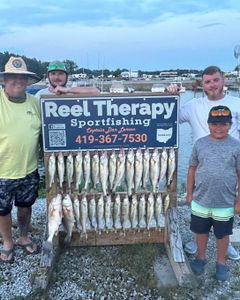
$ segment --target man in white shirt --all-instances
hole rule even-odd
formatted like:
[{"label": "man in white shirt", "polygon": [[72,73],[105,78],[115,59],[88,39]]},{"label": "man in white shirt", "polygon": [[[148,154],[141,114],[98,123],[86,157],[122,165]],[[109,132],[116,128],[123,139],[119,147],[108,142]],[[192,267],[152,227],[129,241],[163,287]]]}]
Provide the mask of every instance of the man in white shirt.
[{"label": "man in white shirt", "polygon": [[[205,136],[209,134],[209,130],[207,121],[209,112],[212,107],[218,105],[228,106],[232,113],[232,126],[229,132],[230,135],[238,139],[240,138],[240,111],[239,98],[233,97],[228,95],[224,95],[224,79],[222,71],[218,67],[214,66],[209,66],[203,71],[202,78],[202,86],[204,91],[206,95],[203,97],[197,99],[195,98],[186,103],[180,107],[180,115],[179,120],[180,124],[185,122],[189,123],[192,129],[194,142],[201,137]],[[192,240],[186,243],[184,250],[188,253],[193,254],[197,252],[197,248],[195,240]],[[228,258],[235,260],[239,260],[240,256],[239,252],[229,243],[228,252]],[[178,93],[178,87],[176,84],[172,84],[166,89],[171,93]]]}]

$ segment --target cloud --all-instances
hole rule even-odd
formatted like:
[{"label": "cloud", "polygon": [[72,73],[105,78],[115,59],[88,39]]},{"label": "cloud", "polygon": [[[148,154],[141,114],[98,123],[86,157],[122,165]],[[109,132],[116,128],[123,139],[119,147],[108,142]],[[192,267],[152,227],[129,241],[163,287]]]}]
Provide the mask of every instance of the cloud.
[{"label": "cloud", "polygon": [[203,25],[198,28],[204,28],[216,26],[224,26],[224,23],[216,22],[217,23],[212,23]]}]

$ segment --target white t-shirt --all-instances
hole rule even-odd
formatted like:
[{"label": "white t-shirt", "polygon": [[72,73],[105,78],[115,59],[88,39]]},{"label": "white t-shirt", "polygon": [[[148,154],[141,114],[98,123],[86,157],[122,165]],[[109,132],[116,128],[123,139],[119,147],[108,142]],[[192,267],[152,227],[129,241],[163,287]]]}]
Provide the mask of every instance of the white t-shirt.
[{"label": "white t-shirt", "polygon": [[179,120],[180,124],[185,122],[189,123],[192,129],[194,142],[201,137],[205,136],[209,134],[209,130],[207,121],[209,112],[212,107],[220,105],[227,106],[231,110],[232,114],[232,125],[229,134],[234,137],[238,139],[240,138],[240,98],[235,97],[227,95],[222,99],[213,101],[208,99],[207,97],[195,98],[186,103],[180,107],[180,113]]}]

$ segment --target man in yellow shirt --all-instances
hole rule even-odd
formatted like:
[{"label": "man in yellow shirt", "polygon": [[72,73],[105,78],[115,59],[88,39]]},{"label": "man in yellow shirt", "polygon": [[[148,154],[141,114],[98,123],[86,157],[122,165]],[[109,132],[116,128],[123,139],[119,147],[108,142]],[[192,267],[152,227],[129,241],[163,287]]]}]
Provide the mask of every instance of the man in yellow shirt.
[{"label": "man in yellow shirt", "polygon": [[18,207],[17,214],[19,229],[19,238],[17,244],[25,249],[28,254],[33,254],[37,252],[37,245],[32,242],[28,236],[28,228],[31,218],[32,206],[38,195],[39,179],[38,168],[38,159],[39,141],[41,130],[41,122],[39,102],[32,96],[26,93],[26,87],[31,84],[39,81],[40,79],[36,74],[28,71],[25,63],[21,57],[11,57],[5,66],[5,72],[0,72],[0,84],[4,84],[4,88],[0,92],[0,231],[3,241],[0,257],[1,262],[13,262],[14,256],[14,243],[12,233],[12,223],[11,212],[13,204]]}]

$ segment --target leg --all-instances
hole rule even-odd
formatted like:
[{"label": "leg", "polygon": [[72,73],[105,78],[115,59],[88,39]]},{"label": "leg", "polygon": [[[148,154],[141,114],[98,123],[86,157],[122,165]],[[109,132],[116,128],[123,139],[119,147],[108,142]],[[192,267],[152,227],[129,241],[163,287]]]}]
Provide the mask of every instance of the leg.
[{"label": "leg", "polygon": [[31,240],[28,237],[28,230],[31,219],[32,208],[30,207],[18,207],[18,212],[17,214],[19,227],[20,235],[18,242],[18,244],[24,246],[24,245],[28,245],[30,246],[26,246],[26,251],[30,253],[33,253],[37,251],[37,245],[35,244],[31,244]]},{"label": "leg", "polygon": [[[3,250],[9,250],[13,249],[13,242],[11,226],[12,228],[12,222],[11,213],[7,214],[9,215],[4,216],[0,216],[0,232],[2,236],[3,240]],[[1,253],[1,260],[6,261],[8,261],[12,259],[13,257],[13,253],[12,253],[8,255]]]},{"label": "leg", "polygon": [[225,258],[227,251],[229,243],[229,236],[227,236],[229,235],[225,236],[221,239],[216,239],[217,247],[217,262],[218,264],[222,264],[224,265],[226,263]]},{"label": "leg", "polygon": [[206,234],[196,234],[197,247],[198,255],[197,253],[197,258],[202,260],[206,260],[206,249],[208,240],[208,236],[210,235]]}]

